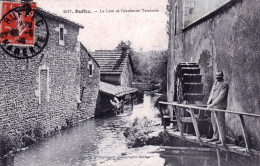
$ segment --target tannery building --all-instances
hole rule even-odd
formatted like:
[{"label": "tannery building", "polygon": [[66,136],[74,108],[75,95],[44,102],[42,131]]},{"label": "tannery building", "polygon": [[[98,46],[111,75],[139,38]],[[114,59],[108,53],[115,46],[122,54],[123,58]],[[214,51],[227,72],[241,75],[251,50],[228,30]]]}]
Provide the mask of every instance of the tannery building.
[{"label": "tannery building", "polygon": [[99,101],[103,103],[99,105],[97,110],[96,115],[102,114],[108,111],[113,111],[113,107],[111,101],[115,97],[120,100],[124,100],[125,103],[133,100],[134,93],[138,91],[136,88],[132,88],[133,74],[133,66],[131,56],[127,52],[115,50],[96,50],[93,56],[96,60],[100,66],[100,86]]},{"label": "tannery building", "polygon": [[[206,0],[169,0],[169,39],[169,50],[170,54],[168,58],[168,102],[179,101],[179,102],[190,99],[197,100],[205,105],[215,78],[215,73],[219,70],[224,71],[224,78],[229,84],[228,105],[227,109],[233,111],[260,114],[260,79],[259,75],[260,71],[260,60],[259,56],[260,50],[259,42],[260,42],[259,34],[260,18],[260,4],[258,0],[218,0],[214,1]],[[245,125],[250,137],[251,147],[260,149],[260,120],[253,117],[245,117]],[[183,82],[186,78],[180,78],[178,66],[182,66],[180,65],[193,68],[194,73],[201,77],[201,83],[197,83],[192,94],[184,92],[196,85],[186,84]],[[226,122],[228,130],[228,135],[234,138],[242,134],[238,116],[229,114],[226,114]],[[185,72],[183,67],[182,72]]]},{"label": "tannery building", "polygon": [[[26,145],[23,141],[25,137],[33,138],[46,136],[53,132],[72,124],[76,124],[79,122],[94,116],[99,88],[99,64],[93,59],[84,46],[77,41],[79,33],[79,29],[84,27],[78,24],[64,18],[37,8],[37,12],[45,19],[48,26],[49,34],[47,44],[40,54],[32,58],[26,59],[18,59],[10,56],[1,49],[0,52],[0,113],[0,137],[1,145],[0,150],[4,152],[11,150],[10,147],[18,147]],[[46,33],[42,31],[38,34]]]},{"label": "tannery building", "polygon": [[93,56],[96,59],[100,66],[100,75],[101,81],[109,83],[116,85],[126,86],[130,87],[132,86],[133,76],[133,66],[131,58],[132,57],[122,51],[110,50],[96,50]]}]

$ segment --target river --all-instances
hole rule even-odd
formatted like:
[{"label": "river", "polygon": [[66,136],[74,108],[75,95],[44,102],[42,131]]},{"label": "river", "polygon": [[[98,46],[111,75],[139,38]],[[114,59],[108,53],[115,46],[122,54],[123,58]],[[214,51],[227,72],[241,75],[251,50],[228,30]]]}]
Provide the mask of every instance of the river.
[{"label": "river", "polygon": [[242,164],[240,161],[234,160],[227,161],[218,157],[216,152],[199,153],[195,150],[184,154],[177,150],[165,151],[158,146],[146,146],[138,148],[128,148],[123,132],[125,128],[131,124],[136,117],[141,118],[145,116],[156,121],[160,121],[160,119],[155,117],[157,110],[153,108],[153,103],[158,96],[152,97],[149,95],[145,94],[144,103],[135,105],[132,111],[130,107],[126,107],[124,113],[117,116],[108,116],[101,118],[92,119],[69,129],[65,130],[26,148],[10,157],[4,160],[0,160],[0,166],[129,166],[164,166],[183,165],[188,166],[205,165],[203,166],[212,165],[244,165],[248,166],[248,163],[244,161]]}]

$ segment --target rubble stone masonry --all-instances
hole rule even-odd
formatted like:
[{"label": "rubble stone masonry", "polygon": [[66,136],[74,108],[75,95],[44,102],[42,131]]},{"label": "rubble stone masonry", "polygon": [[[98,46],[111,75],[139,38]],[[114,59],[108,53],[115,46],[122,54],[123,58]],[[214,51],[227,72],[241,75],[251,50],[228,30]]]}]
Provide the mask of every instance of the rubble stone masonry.
[{"label": "rubble stone masonry", "polygon": [[[120,77],[121,77],[121,85],[124,86],[132,87],[133,76],[133,72],[132,67],[129,61],[131,60],[128,58],[127,57],[126,64],[124,67]],[[128,56],[130,56],[129,54]]]},{"label": "rubble stone masonry", "polygon": [[[79,27],[65,22],[58,21],[57,19],[46,16],[45,18],[48,24],[50,33],[48,43],[43,51],[37,56],[31,59],[25,60],[21,60],[11,57],[0,50],[0,140],[0,155],[16,148],[26,145],[26,139],[33,140],[39,137],[44,137],[49,135],[70,125],[74,124],[93,116],[95,107],[98,90],[99,70],[95,65],[94,76],[91,78],[86,76],[85,69],[87,72],[86,65],[87,61],[80,63],[82,55],[77,47],[77,38],[79,31]],[[59,27],[63,25],[65,30],[64,37],[64,46],[59,43]],[[80,105],[79,97],[83,85],[87,88],[84,91],[83,100]],[[79,107],[81,111],[76,111]],[[84,79],[83,82],[79,80]]]},{"label": "rubble stone masonry", "polygon": [[[100,73],[100,68],[97,63],[91,56],[87,51],[83,45],[81,45],[80,50],[80,60],[81,64],[80,71],[80,78],[81,76],[80,83],[80,103],[77,112],[77,116],[74,120],[78,122],[85,120],[91,117],[94,117],[96,109],[96,105],[98,98],[99,89]],[[91,74],[90,70],[92,70]],[[91,65],[92,67],[89,66]]]}]

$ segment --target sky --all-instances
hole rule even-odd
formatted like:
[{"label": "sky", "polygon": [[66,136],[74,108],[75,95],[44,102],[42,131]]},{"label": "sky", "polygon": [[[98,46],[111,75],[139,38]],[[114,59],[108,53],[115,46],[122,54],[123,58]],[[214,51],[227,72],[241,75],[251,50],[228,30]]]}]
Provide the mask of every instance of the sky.
[{"label": "sky", "polygon": [[[120,41],[130,40],[135,51],[166,50],[168,46],[168,41],[166,25],[167,17],[165,13],[168,0],[57,0],[53,1],[47,0],[34,0],[39,7],[63,17],[81,24],[85,28],[80,30],[79,39],[85,46],[88,50],[93,51],[100,49],[114,49]],[[89,10],[93,13],[75,13],[76,8],[78,10]],[[122,12],[122,10],[140,10],[140,12]],[[74,13],[64,13],[64,10],[72,10]],[[144,10],[155,10],[158,12],[144,12]],[[114,12],[105,12],[107,10],[114,10]],[[105,11],[104,13],[99,12],[102,10]],[[119,9],[119,13],[115,11]]]}]

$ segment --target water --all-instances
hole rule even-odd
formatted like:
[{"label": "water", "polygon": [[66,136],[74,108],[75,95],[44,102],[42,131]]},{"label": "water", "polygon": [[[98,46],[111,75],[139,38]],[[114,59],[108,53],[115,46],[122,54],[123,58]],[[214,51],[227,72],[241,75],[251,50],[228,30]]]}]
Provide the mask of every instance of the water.
[{"label": "water", "polygon": [[[29,149],[24,150],[5,160],[0,160],[0,166],[63,166],[96,166],[145,166],[164,166],[183,165],[187,166],[202,165],[245,165],[246,159],[242,164],[236,160],[228,161],[217,157],[216,152],[212,152],[202,153],[195,151],[187,153],[182,153],[177,150],[165,151],[158,146],[147,146],[139,148],[127,148],[126,140],[123,134],[124,128],[130,125],[136,117],[141,118],[145,116],[158,121],[161,119],[155,117],[156,111],[153,107],[153,104],[156,98],[149,95],[145,95],[143,104],[135,105],[133,112],[129,108],[125,110],[124,114],[117,116],[89,120],[77,126],[64,131],[29,147]],[[251,163],[251,160],[247,160]]]}]

